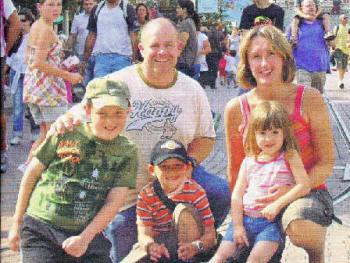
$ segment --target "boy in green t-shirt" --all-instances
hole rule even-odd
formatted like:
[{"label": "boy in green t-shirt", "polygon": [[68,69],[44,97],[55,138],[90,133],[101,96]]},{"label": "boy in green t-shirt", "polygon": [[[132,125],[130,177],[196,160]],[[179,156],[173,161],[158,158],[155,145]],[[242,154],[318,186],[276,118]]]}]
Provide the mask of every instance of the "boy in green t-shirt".
[{"label": "boy in green t-shirt", "polygon": [[129,101],[130,97],[128,88],[123,82],[105,79],[95,79],[87,85],[85,110],[90,117],[91,121],[80,125],[72,131],[59,136],[51,136],[39,147],[25,173],[21,183],[13,223],[9,235],[10,248],[15,251],[20,249],[23,262],[111,262],[109,258],[110,243],[101,233],[104,229],[115,216],[124,203],[129,188],[134,188],[137,168],[137,151],[135,145],[126,138],[118,134],[124,129],[131,106]]}]

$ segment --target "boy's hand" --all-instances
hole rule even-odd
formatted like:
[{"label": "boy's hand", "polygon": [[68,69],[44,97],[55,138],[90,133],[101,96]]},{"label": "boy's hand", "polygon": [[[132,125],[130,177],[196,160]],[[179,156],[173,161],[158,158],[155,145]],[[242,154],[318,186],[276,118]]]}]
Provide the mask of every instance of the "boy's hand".
[{"label": "boy's hand", "polygon": [[183,243],[179,242],[178,245],[178,249],[177,251],[178,255],[178,259],[184,261],[190,260],[199,252],[197,247],[195,244],[191,243]]},{"label": "boy's hand", "polygon": [[64,249],[66,253],[74,257],[80,257],[85,254],[89,244],[89,241],[85,239],[84,239],[80,236],[72,236],[68,238],[62,243],[62,249]]},{"label": "boy's hand", "polygon": [[149,256],[152,261],[157,262],[163,256],[164,256],[168,259],[170,259],[170,256],[168,251],[164,244],[152,243],[148,246],[148,251],[147,251]]},{"label": "boy's hand", "polygon": [[78,119],[75,115],[68,113],[65,114],[60,116],[51,126],[47,134],[46,138],[47,138],[53,135],[56,136],[60,135],[65,133],[65,129],[72,131],[74,127],[78,126],[80,123],[80,119]]},{"label": "boy's hand", "polygon": [[10,229],[8,238],[9,244],[9,248],[13,251],[19,251],[20,235],[20,224],[14,223],[13,223]]},{"label": "boy's hand", "polygon": [[234,231],[233,240],[234,238],[234,243],[239,247],[245,247],[243,246],[249,247],[249,243],[246,232],[245,228],[242,226],[238,227],[235,227]]},{"label": "boy's hand", "polygon": [[281,208],[279,206],[276,202],[273,202],[262,210],[261,212],[263,216],[264,217],[270,221],[273,221],[275,218],[280,212]]}]

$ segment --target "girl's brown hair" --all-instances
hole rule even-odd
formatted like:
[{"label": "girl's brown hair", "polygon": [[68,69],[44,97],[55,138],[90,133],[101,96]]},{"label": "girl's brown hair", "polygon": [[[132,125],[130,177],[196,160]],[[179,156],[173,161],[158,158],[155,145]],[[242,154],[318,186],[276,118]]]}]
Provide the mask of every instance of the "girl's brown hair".
[{"label": "girl's brown hair", "polygon": [[281,31],[273,26],[270,25],[266,26],[262,26],[256,27],[250,30],[244,37],[240,45],[240,61],[238,66],[237,75],[237,79],[240,84],[245,88],[251,88],[256,87],[257,83],[250,69],[248,58],[248,48],[252,41],[255,37],[260,36],[268,40],[271,44],[274,50],[282,55],[283,59],[282,78],[283,82],[288,83],[292,82],[294,78],[296,69],[295,62],[292,54],[292,50],[290,45]]},{"label": "girl's brown hair", "polygon": [[255,107],[250,116],[249,124],[248,128],[247,135],[244,145],[245,152],[247,156],[257,156],[261,151],[257,144],[256,139],[256,132],[263,130],[269,130],[273,128],[278,129],[282,129],[283,133],[283,144],[280,151],[283,152],[290,153],[294,150],[299,151],[298,143],[294,134],[294,132],[289,116],[288,112],[284,109],[283,105],[277,102],[273,101],[267,101],[259,104]]}]

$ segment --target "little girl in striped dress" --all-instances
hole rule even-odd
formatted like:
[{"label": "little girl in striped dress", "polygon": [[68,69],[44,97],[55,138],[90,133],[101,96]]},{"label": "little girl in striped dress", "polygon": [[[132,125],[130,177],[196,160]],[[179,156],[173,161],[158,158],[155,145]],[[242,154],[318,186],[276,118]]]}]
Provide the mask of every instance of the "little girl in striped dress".
[{"label": "little girl in striped dress", "polygon": [[[232,221],[218,250],[210,262],[223,262],[234,255],[244,247],[250,247],[251,249],[247,262],[268,262],[283,241],[277,218],[278,214],[292,201],[309,193],[310,189],[310,182],[299,154],[298,144],[295,137],[288,114],[283,105],[276,102],[263,102],[254,108],[250,117],[248,129],[244,142],[246,156],[241,165],[238,178],[231,199],[231,207]],[[274,192],[277,185],[295,185],[289,192],[273,202],[269,201],[268,195]]]}]

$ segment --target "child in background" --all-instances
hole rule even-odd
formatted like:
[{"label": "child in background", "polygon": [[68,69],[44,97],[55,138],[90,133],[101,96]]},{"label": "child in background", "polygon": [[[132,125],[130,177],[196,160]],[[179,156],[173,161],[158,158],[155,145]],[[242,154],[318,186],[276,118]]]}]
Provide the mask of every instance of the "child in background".
[{"label": "child in background", "polygon": [[[214,221],[204,189],[193,180],[189,179],[192,168],[185,147],[178,141],[171,139],[165,139],[157,143],[154,147],[151,153],[149,169],[150,173],[157,178],[155,181],[147,185],[140,191],[137,202],[137,210],[138,242],[130,253],[122,262],[128,263],[135,262],[161,262],[181,262],[195,259],[198,254],[207,250],[213,246],[216,240],[215,236]],[[199,262],[198,259],[193,262]]]},{"label": "child in background", "polygon": [[[265,102],[256,106],[250,117],[249,125],[244,145],[246,156],[241,165],[238,178],[233,192],[231,205],[232,221],[220,246],[215,256],[211,259],[210,263],[224,262],[228,258],[233,256],[235,252],[245,247],[253,247],[246,262],[268,262],[277,250],[282,240],[276,217],[290,202],[307,194],[310,190],[310,182],[298,152],[298,145],[294,135],[287,111],[278,102]],[[276,185],[295,185],[290,191],[275,201],[268,203],[259,201],[273,192]]]},{"label": "child in background", "polygon": [[137,151],[135,145],[126,138],[118,134],[124,129],[126,120],[130,111],[130,95],[128,87],[122,82],[103,79],[95,79],[87,86],[85,111],[90,118],[91,122],[81,124],[73,130],[59,136],[51,136],[35,151],[34,156],[27,169],[22,180],[12,226],[9,235],[9,245],[11,250],[18,251],[20,246],[22,263],[67,262],[111,262],[109,256],[111,244],[101,233],[117,213],[124,203],[129,188],[134,188],[137,168]]},{"label": "child in background", "polygon": [[[299,24],[303,18],[308,19],[310,19],[309,15],[303,13],[301,8],[301,4],[303,0],[295,0],[296,15],[293,19],[292,23],[291,32],[290,42],[294,50],[296,48],[297,44]],[[330,21],[330,15],[327,13],[323,13],[322,7],[319,5],[318,0],[314,0],[317,10],[315,17],[316,18],[322,20],[322,22],[326,35],[325,33],[324,39],[328,41],[332,41],[335,37],[332,31]]]},{"label": "child in background", "polygon": [[231,50],[230,49],[229,54],[225,54],[226,65],[225,68],[227,79],[227,88],[230,88],[233,82],[233,87],[236,88],[236,79],[235,77],[237,69],[236,64],[236,50]]}]

